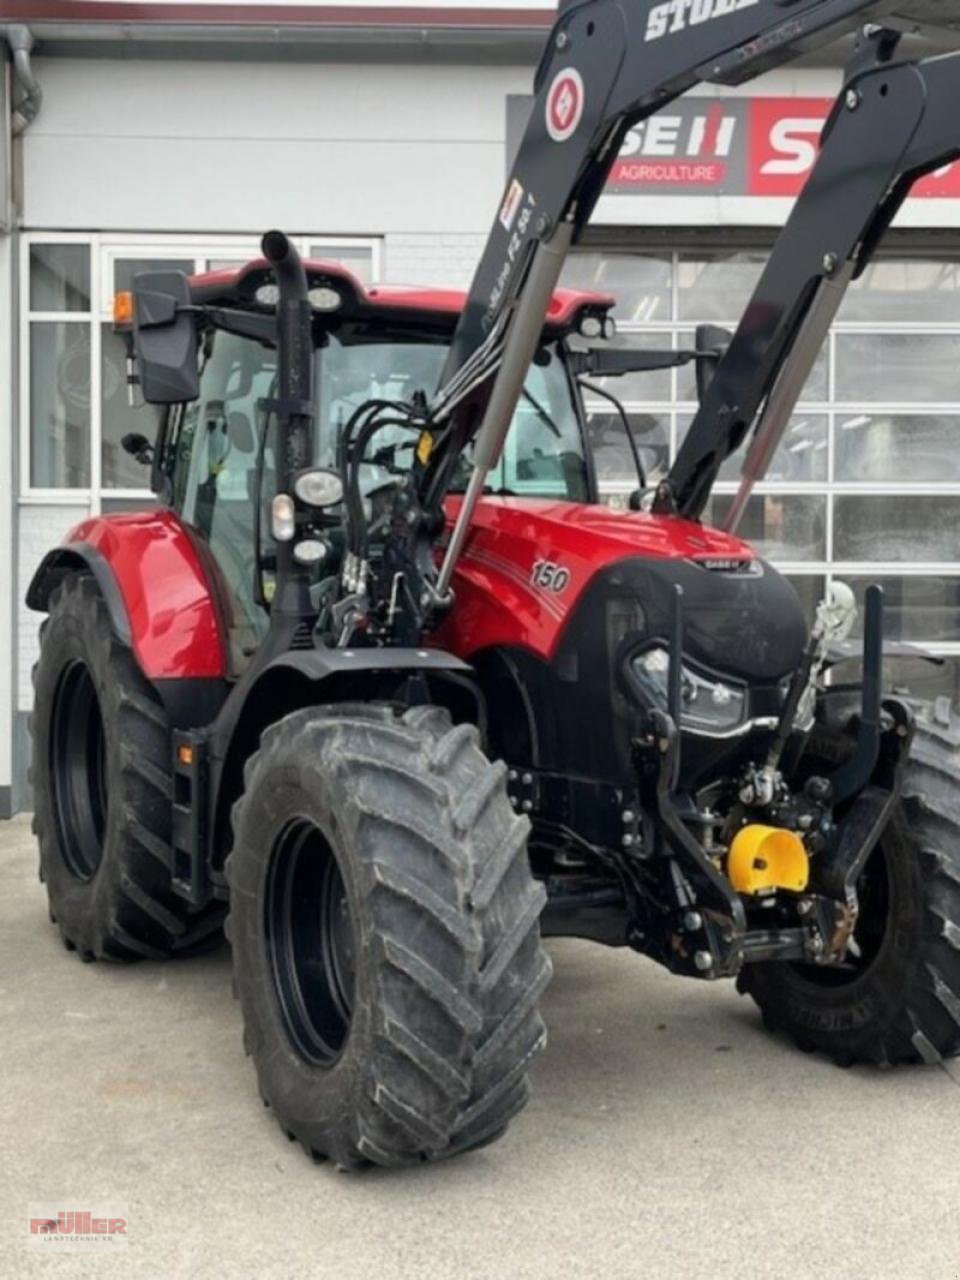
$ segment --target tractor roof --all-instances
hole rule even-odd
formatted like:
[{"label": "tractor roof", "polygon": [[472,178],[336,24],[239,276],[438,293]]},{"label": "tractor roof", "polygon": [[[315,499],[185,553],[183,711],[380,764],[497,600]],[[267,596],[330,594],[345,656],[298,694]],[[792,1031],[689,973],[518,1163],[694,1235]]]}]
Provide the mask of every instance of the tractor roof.
[{"label": "tractor roof", "polygon": [[[332,318],[366,319],[385,318],[392,323],[426,324],[454,328],[466,302],[467,292],[455,289],[379,284],[366,286],[342,264],[334,261],[308,259],[303,262],[316,311],[329,311]],[[258,259],[238,267],[213,271],[192,276],[189,282],[194,303],[272,308],[276,299],[276,288],[271,267],[265,259]],[[553,295],[547,315],[547,328],[558,333],[573,330],[588,316],[604,317],[616,300],[609,294],[558,288]]]}]

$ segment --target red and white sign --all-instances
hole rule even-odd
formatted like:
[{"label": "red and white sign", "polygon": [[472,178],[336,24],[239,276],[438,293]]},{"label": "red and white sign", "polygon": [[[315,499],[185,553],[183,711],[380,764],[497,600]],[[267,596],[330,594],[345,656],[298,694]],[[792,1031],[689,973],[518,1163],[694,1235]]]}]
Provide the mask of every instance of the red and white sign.
[{"label": "red and white sign", "polygon": [[584,87],[581,75],[575,68],[569,68],[559,72],[554,78],[547,96],[546,105],[546,126],[550,137],[556,142],[566,142],[575,132],[582,117],[584,105]]},{"label": "red and white sign", "polygon": [[[609,194],[702,194],[763,197],[795,197],[800,193],[818,157],[821,134],[834,100],[815,97],[684,98],[631,129],[611,170],[607,190]],[[914,198],[960,198],[960,161],[921,179],[911,190]]]}]

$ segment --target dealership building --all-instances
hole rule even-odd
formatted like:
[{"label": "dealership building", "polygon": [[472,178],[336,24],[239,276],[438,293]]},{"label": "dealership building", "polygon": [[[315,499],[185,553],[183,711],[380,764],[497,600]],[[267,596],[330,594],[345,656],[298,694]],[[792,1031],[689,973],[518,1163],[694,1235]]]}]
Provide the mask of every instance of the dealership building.
[{"label": "dealership building", "polygon": [[[329,1],[317,4],[9,0],[4,4],[0,206],[0,605],[8,645],[0,656],[0,814],[29,806],[27,722],[38,618],[22,604],[26,585],[43,554],[86,515],[132,510],[151,503],[143,468],[119,446],[125,432],[154,430],[155,410],[128,408],[122,346],[111,329],[112,298],[138,271],[160,264],[192,272],[256,257],[261,232],[276,225],[291,233],[304,256],[342,259],[363,281],[468,285],[504,190],[505,176],[530,106],[532,75],[556,8],[549,0]],[[960,626],[960,172],[959,164],[929,177],[916,188],[877,261],[850,290],[772,466],[747,508],[741,531],[791,577],[811,611],[832,574],[861,591],[873,580],[886,587],[889,635],[926,645],[948,659],[942,666],[889,662],[891,680],[931,696],[955,693]],[[841,80],[845,49],[836,48],[736,89],[704,86],[630,133],[587,233],[568,265],[567,280],[615,294],[620,342],[660,348],[690,346],[698,322],[734,325],[815,158],[818,136]],[[609,383],[625,404],[650,482],[667,468],[697,406],[689,367]],[[590,419],[605,496],[620,504],[637,485],[630,449],[611,405],[591,398]],[[719,522],[737,486],[738,459],[725,466],[707,516]]]}]

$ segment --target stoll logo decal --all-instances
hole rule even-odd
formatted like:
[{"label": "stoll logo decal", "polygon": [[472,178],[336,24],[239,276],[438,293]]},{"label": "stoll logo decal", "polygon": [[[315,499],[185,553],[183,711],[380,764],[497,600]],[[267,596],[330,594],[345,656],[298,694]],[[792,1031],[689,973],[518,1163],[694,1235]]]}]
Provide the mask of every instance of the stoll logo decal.
[{"label": "stoll logo decal", "polygon": [[738,10],[753,7],[760,0],[668,0],[655,6],[649,11],[645,38],[647,42],[660,39],[667,35],[681,32],[689,26],[695,26],[730,14]]},{"label": "stoll logo decal", "polygon": [[97,1251],[104,1255],[126,1247],[128,1243],[128,1213],[126,1205],[112,1201],[102,1202],[76,1201],[66,1199],[31,1202],[27,1205],[28,1241],[30,1247],[55,1253],[86,1251]]},{"label": "stoll logo decal", "polygon": [[584,87],[581,75],[575,68],[567,68],[557,73],[551,85],[546,101],[546,126],[550,137],[557,142],[565,142],[574,134],[582,117],[584,106]]}]

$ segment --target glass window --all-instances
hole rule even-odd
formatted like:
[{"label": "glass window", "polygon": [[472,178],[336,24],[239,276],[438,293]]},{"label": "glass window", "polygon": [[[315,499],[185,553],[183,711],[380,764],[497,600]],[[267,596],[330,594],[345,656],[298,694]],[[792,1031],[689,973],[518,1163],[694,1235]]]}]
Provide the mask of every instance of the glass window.
[{"label": "glass window", "polygon": [[139,433],[154,441],[163,413],[163,407],[141,403],[130,406],[126,381],[126,350],[123,338],[114,332],[111,324],[102,324],[101,329],[101,481],[105,488],[135,489],[148,487],[149,481],[149,468],[138,462],[122,448],[121,440],[127,433]]},{"label": "glass window", "polygon": [[622,322],[643,324],[655,321],[669,321],[672,317],[672,259],[670,254],[653,255],[647,254],[579,252],[568,257],[562,277],[562,286],[611,294],[618,300],[613,314]]},{"label": "glass window", "polygon": [[903,403],[954,402],[960,400],[960,334],[841,334],[836,335],[836,400],[844,402],[854,401]]},{"label": "glass window", "polygon": [[[754,495],[749,500],[737,534],[753,545],[761,556],[772,561],[820,561],[826,557],[826,499],[818,495]],[[721,527],[733,501],[733,495],[713,494],[704,513],[704,522],[715,527]]]},{"label": "glass window", "polygon": [[864,412],[838,416],[836,438],[836,479],[841,481],[888,482],[925,482],[960,481],[960,415],[919,415]]},{"label": "glass window", "polygon": [[103,514],[108,515],[131,513],[136,513],[155,508],[156,501],[152,494],[128,498],[106,497],[101,501],[101,510]]},{"label": "glass window", "polygon": [[90,483],[90,401],[91,397],[90,366],[90,328],[82,322],[35,321],[30,323],[30,484],[37,487],[84,487]]},{"label": "glass window", "polygon": [[195,270],[195,261],[194,257],[172,258],[155,258],[117,258],[114,263],[114,292],[127,291],[133,288],[134,277],[139,273],[170,270],[169,271],[179,270],[190,276]]},{"label": "glass window", "polygon": [[[769,481],[797,483],[826,482],[828,471],[828,417],[824,414],[796,413],[790,421],[765,477]],[[720,481],[739,481],[750,437],[747,441],[724,462],[719,474]],[[691,415],[679,415],[678,420],[678,449],[686,435],[693,419]]]},{"label": "glass window", "polygon": [[[939,576],[860,577],[843,574],[841,579],[851,586],[861,607],[866,588],[874,582],[884,590],[884,632],[889,639],[908,642],[951,643],[960,642],[960,578]],[[862,635],[862,613],[858,620],[855,634]]]},{"label": "glass window", "polygon": [[374,282],[374,256],[372,247],[367,245],[353,245],[331,244],[320,241],[311,243],[309,247],[309,258],[339,262],[349,269],[364,285]]},{"label": "glass window", "polygon": [[954,324],[960,322],[960,266],[957,262],[915,259],[882,259],[869,265],[863,275],[851,285],[838,316],[839,321],[876,323],[889,322],[894,324],[944,322]]},{"label": "glass window", "polygon": [[957,561],[958,553],[958,530],[960,526],[960,498],[935,495],[913,496],[892,495],[874,496],[841,495],[834,498],[834,552],[837,560],[943,562]]},{"label": "glass window", "polygon": [[[657,370],[606,377],[592,377],[588,375],[586,380],[604,389],[624,403],[654,401],[670,403],[672,397],[672,370],[668,368],[664,370]],[[671,333],[632,331],[619,334],[613,340],[602,343],[605,349],[614,348],[626,350],[643,348],[655,351],[668,351],[673,348]],[[586,402],[592,401],[588,387],[583,394]],[[598,400],[598,407],[603,404],[602,400]]]},{"label": "glass window", "polygon": [[90,310],[90,250],[86,244],[73,244],[37,243],[30,247],[30,310],[35,311],[58,312],[84,312]]},{"label": "glass window", "polygon": [[680,254],[678,269],[678,320],[710,321],[722,323],[738,321],[761,275],[766,259],[766,254],[736,252],[727,254],[694,255]]},{"label": "glass window", "polygon": [[[625,485],[635,488],[638,484],[637,470],[632,448],[620,416],[611,406],[607,411],[588,413],[588,436],[599,486],[610,484]],[[669,464],[670,438],[670,415],[635,411],[627,414],[647,487],[653,486],[665,475]]]},{"label": "glass window", "polygon": [[[799,398],[800,402],[821,402],[829,400],[829,342],[825,342],[818,355],[812,370]],[[699,402],[696,381],[696,366],[692,362],[679,368],[677,372],[677,398],[681,401]],[[691,350],[695,348],[695,331],[690,330],[679,333],[678,348]]]},{"label": "glass window", "polygon": [[[939,697],[948,697],[956,703],[960,695],[960,659],[949,657],[940,665],[916,658],[901,658],[886,656],[883,661],[883,687],[893,692],[931,701]],[[852,681],[858,678],[861,664],[854,659],[838,667],[836,678],[840,681]]]}]

